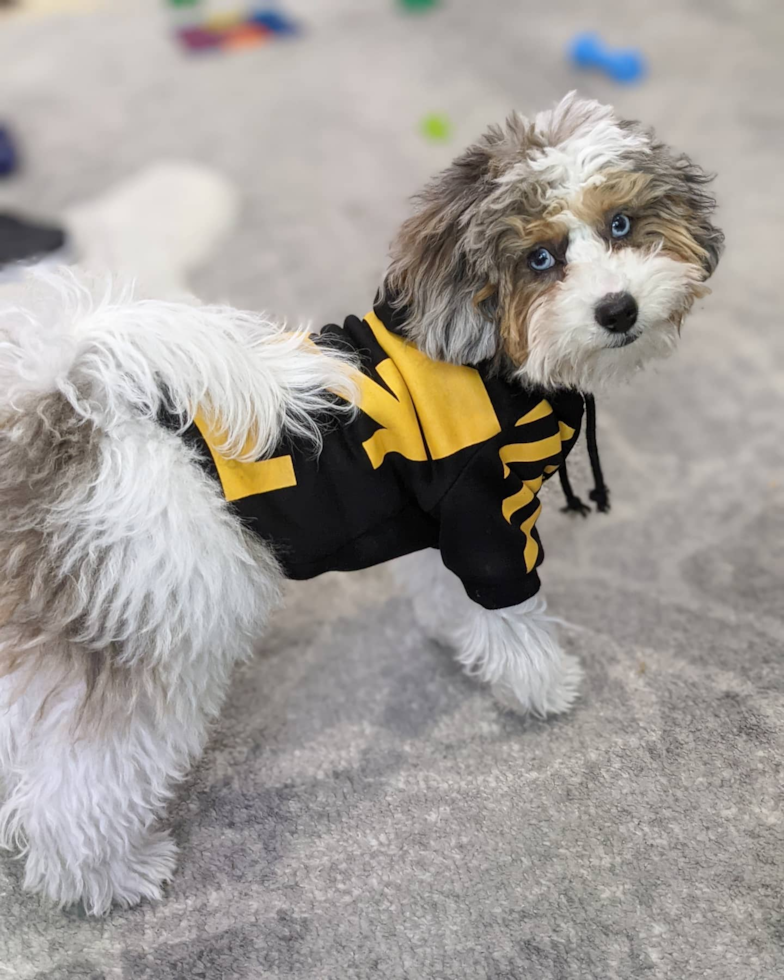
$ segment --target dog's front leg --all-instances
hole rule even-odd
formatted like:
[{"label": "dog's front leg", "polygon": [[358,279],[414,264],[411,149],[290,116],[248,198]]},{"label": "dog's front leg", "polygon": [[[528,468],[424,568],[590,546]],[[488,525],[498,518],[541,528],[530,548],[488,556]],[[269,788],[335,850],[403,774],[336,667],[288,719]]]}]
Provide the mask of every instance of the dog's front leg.
[{"label": "dog's front leg", "polygon": [[537,596],[516,606],[498,610],[487,610],[473,603],[455,625],[452,634],[458,660],[469,673],[490,684],[497,699],[506,707],[543,717],[568,711],[578,696],[582,672],[579,661],[562,650],[555,631],[556,621],[547,614],[545,601]]},{"label": "dog's front leg", "polygon": [[468,598],[457,576],[445,568],[437,551],[430,550],[401,559],[397,565],[398,577],[411,592],[417,620],[429,636],[452,647],[466,672],[491,685],[495,695],[504,706],[521,712],[544,716],[568,711],[578,696],[582,670],[577,659],[563,651],[557,637],[557,621],[547,614],[545,601],[537,596],[516,606],[489,611]]}]

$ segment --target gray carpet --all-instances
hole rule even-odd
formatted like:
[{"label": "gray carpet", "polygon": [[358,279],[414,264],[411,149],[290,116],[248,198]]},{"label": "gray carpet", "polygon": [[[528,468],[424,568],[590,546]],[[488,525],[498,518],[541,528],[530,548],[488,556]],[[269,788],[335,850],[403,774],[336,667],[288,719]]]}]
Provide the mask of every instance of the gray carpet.
[{"label": "gray carpet", "polygon": [[[295,589],[255,662],[242,669],[205,758],[171,809],[183,855],[166,901],[91,922],[20,893],[20,864],[0,858],[0,976],[60,980],[233,978],[491,980],[773,980],[784,975],[784,839],[781,786],[784,739],[784,333],[782,319],[784,12],[779,0],[668,0],[586,4],[451,0],[426,19],[403,18],[391,0],[290,0],[311,27],[300,40],[242,54],[188,62],[169,42],[159,4],[138,0],[108,13],[0,26],[0,116],[16,121],[27,151],[26,172],[0,189],[0,199],[50,215],[162,156],[204,161],[235,180],[243,196],[242,220],[228,244],[193,280],[201,295],[321,321],[367,308],[407,195],[485,125],[514,106],[533,111],[576,86],[656,125],[662,134],[716,169],[728,250],[711,295],[690,322],[678,357],[599,405],[604,462],[616,505],[610,517],[570,523],[552,504],[542,521],[549,554],[543,574],[554,609],[580,627],[565,638],[587,668],[584,698],[564,721],[526,723],[498,712],[489,697],[455,669],[448,652],[423,640],[387,569],[322,579]],[[652,65],[649,81],[633,90],[571,72],[561,53],[568,36],[587,25],[642,45]],[[451,145],[426,143],[416,129],[422,115],[448,112],[457,130]]]}]

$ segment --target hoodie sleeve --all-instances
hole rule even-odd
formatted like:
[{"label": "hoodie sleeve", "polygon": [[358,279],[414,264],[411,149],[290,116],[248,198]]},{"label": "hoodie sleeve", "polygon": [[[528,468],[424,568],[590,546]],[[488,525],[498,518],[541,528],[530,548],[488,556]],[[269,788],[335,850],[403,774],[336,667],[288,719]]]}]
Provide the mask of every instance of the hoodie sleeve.
[{"label": "hoodie sleeve", "polygon": [[527,420],[521,418],[516,429],[484,445],[471,459],[456,482],[441,500],[439,508],[440,530],[439,544],[444,564],[460,578],[469,597],[485,608],[496,609],[516,605],[535,595],[541,586],[537,570],[545,555],[535,524],[542,510],[538,495],[544,481],[557,470],[562,458],[562,432],[551,414],[548,419],[540,417],[530,420],[537,425],[520,425]]}]

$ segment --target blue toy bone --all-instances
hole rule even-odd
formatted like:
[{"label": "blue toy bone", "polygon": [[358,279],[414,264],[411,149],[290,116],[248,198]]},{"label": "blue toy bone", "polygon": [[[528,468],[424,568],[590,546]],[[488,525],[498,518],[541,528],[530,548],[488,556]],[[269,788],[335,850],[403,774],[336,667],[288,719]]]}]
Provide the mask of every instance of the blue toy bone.
[{"label": "blue toy bone", "polygon": [[9,132],[4,128],[0,127],[0,176],[9,175],[15,171],[18,164],[16,148]]},{"label": "blue toy bone", "polygon": [[277,11],[272,9],[254,11],[249,18],[249,22],[265,28],[275,34],[295,34],[299,33],[298,27],[295,22]]},{"label": "blue toy bone", "polygon": [[628,84],[636,82],[644,75],[645,69],[644,59],[638,49],[613,49],[605,45],[601,38],[593,33],[586,33],[577,36],[572,43],[570,50],[571,59],[576,66],[583,69],[595,68],[603,71],[618,83]]}]

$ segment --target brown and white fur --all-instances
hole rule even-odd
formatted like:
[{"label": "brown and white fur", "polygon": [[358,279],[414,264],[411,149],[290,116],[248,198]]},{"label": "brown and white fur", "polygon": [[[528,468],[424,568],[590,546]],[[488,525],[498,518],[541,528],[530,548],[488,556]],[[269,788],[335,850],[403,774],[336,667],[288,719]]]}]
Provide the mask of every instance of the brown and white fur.
[{"label": "brown and white fur", "polygon": [[[271,549],[243,529],[181,439],[155,421],[163,406],[186,414],[206,405],[227,427],[226,455],[257,454],[271,450],[284,430],[319,447],[319,422],[335,408],[334,391],[352,401],[353,381],[348,364],[260,317],[226,308],[147,300],[64,271],[32,274],[0,308],[0,762],[6,792],[0,815],[0,843],[26,854],[25,886],[63,904],[81,901],[91,915],[161,895],[161,885],[173,872],[177,848],[158,822],[173,787],[204,747],[210,720],[219,711],[234,662],[249,655],[281,593],[282,577]],[[428,186],[394,244],[383,290],[408,309],[407,334],[427,355],[467,365],[492,358],[507,376],[542,386],[572,385],[587,391],[630,377],[647,362],[674,349],[683,318],[717,263],[723,236],[711,223],[713,200],[704,192],[705,174],[637,124],[618,120],[611,109],[569,96],[552,111],[492,129]],[[577,693],[579,665],[563,654],[541,598],[494,612],[472,604],[434,554],[414,558],[428,629],[448,634],[465,669],[494,685],[504,700],[541,715],[568,710]],[[594,310],[608,294],[631,293],[639,310],[631,338],[599,326]],[[618,212],[630,216],[631,234],[616,243],[608,228]],[[534,272],[529,256],[544,246],[557,261],[549,270]]]}]

